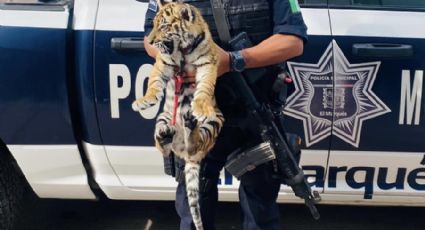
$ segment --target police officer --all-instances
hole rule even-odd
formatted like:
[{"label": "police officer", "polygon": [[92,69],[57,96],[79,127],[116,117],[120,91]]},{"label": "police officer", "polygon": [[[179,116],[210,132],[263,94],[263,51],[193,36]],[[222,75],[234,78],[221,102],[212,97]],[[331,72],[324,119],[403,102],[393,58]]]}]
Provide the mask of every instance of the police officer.
[{"label": "police officer", "polygon": [[[235,71],[241,72],[246,69],[260,67],[268,67],[269,73],[257,84],[266,86],[262,90],[267,91],[273,78],[269,76],[276,75],[271,66],[302,54],[304,44],[307,40],[306,28],[300,11],[297,0],[223,0],[226,6],[231,35],[234,36],[243,31],[247,32],[254,45],[253,47],[237,51],[227,52],[225,44],[221,44],[217,32],[211,9],[210,0],[183,0],[199,8],[211,30],[214,40],[223,48],[219,48],[220,54],[219,77],[216,87],[216,96],[217,102],[225,117],[226,121],[215,145],[201,164],[200,195],[200,204],[203,224],[205,229],[215,229],[214,224],[218,194],[217,186],[220,172],[225,164],[227,156],[236,149],[253,140],[251,136],[240,128],[239,123],[244,119],[244,108],[239,107],[238,96],[232,90],[232,80],[230,72]],[[273,169],[265,164],[247,173],[242,176],[239,191],[239,197],[243,215],[243,229],[254,230],[282,229],[280,221],[280,215],[276,201],[280,187],[280,180],[272,176]],[[177,188],[175,205],[177,212],[181,219],[180,230],[194,229],[186,195],[184,181],[180,181]],[[152,21],[158,9],[156,0],[150,0],[145,23],[145,34],[148,35],[153,25]],[[156,57],[158,50],[145,41],[146,52],[152,57]]]}]

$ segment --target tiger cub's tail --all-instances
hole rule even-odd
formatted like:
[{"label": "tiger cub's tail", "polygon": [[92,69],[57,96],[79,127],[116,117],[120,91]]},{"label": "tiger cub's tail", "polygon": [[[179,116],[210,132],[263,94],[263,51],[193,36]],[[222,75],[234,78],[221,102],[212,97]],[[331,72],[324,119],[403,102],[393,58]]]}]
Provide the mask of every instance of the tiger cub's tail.
[{"label": "tiger cub's tail", "polygon": [[201,217],[199,202],[199,176],[200,166],[198,163],[190,162],[186,162],[185,165],[185,175],[186,189],[188,200],[190,211],[192,216],[193,222],[197,230],[203,230],[203,227]]}]

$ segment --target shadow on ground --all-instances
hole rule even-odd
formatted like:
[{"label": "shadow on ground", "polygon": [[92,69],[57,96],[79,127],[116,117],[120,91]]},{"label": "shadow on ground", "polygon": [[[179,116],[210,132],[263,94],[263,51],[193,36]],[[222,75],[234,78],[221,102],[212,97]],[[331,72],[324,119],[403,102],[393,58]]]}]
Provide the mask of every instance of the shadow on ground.
[{"label": "shadow on ground", "polygon": [[[151,225],[150,229],[166,230],[178,229],[179,221],[175,212],[173,202],[129,201],[80,201],[58,200],[41,200],[35,199],[28,204],[18,229],[30,230],[58,229],[63,230],[70,229],[75,230],[142,230]],[[360,207],[338,206],[319,206],[322,218],[317,222],[312,219],[307,209],[302,205],[285,204],[280,206],[282,215],[283,229],[290,230],[375,230],[425,230],[425,208],[385,207]],[[217,225],[217,230],[240,229],[240,210],[237,203],[220,203],[218,208]]]}]

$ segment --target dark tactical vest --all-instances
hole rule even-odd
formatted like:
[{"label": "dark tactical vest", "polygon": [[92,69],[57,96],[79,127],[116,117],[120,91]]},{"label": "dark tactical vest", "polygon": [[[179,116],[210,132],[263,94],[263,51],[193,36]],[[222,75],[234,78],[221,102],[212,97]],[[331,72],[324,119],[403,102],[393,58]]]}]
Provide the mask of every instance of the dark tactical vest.
[{"label": "dark tactical vest", "polygon": [[[230,33],[232,37],[242,32],[246,32],[254,45],[259,43],[271,35],[273,31],[273,14],[268,0],[222,0],[224,2],[228,18]],[[226,119],[225,126],[238,126],[240,119],[247,115],[239,94],[233,89],[232,77],[224,76],[218,79],[216,87],[216,100]],[[188,3],[198,8],[201,12],[209,27],[213,37],[217,44],[221,44],[216,27],[211,7],[211,0],[183,0],[183,2]],[[268,74],[268,76],[264,77],[261,81],[257,82],[259,87],[263,91],[268,92],[270,88],[272,74]]]},{"label": "dark tactical vest", "polygon": [[[231,36],[234,36],[243,31],[247,32],[254,45],[260,42],[271,35],[273,30],[272,21],[272,12],[268,0],[221,0],[224,2],[228,18]],[[208,24],[211,32],[215,41],[220,44],[218,35],[212,12],[210,0],[184,0],[182,1],[197,7],[201,12]]]}]

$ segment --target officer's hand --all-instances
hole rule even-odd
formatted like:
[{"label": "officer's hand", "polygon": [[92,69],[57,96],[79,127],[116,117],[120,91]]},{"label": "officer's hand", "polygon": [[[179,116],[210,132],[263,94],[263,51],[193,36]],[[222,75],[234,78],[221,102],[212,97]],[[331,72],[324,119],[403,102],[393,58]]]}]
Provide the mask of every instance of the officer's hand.
[{"label": "officer's hand", "polygon": [[218,52],[219,60],[218,73],[218,77],[219,77],[226,73],[230,71],[230,57],[228,52],[224,50],[220,47],[217,44],[216,47]]},{"label": "officer's hand", "polygon": [[[218,66],[218,77],[219,77],[226,73],[230,71],[230,60],[229,53],[217,45],[216,44],[216,49],[217,47],[219,61]],[[188,70],[186,69],[185,71],[184,82],[191,83],[192,83],[196,82],[195,75],[196,77],[196,71],[194,70]]]}]

